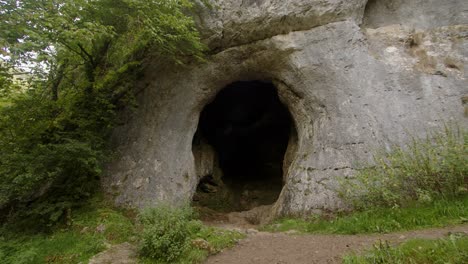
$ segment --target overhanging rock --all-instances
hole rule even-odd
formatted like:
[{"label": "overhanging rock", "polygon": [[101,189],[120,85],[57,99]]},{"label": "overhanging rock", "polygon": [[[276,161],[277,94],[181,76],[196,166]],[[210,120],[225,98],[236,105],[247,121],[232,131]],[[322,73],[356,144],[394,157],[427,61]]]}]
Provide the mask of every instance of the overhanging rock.
[{"label": "overhanging rock", "polygon": [[[225,86],[238,81],[261,81],[273,83],[281,101],[291,113],[296,134],[291,137],[283,166],[283,189],[268,215],[303,214],[325,210],[337,210],[344,207],[336,192],[339,178],[352,176],[358,164],[370,160],[374,149],[407,142],[410,136],[424,136],[426,132],[452,120],[466,127],[462,98],[468,93],[465,75],[468,51],[468,30],[466,8],[460,8],[466,1],[444,1],[444,7],[453,9],[455,19],[449,20],[444,9],[430,9],[431,1],[408,0],[404,1],[373,0],[366,6],[366,0],[315,0],[311,1],[249,0],[240,1],[224,0],[214,10],[200,10],[198,18],[202,34],[213,53],[205,63],[194,63],[187,66],[170,68],[157,65],[150,66],[139,84],[138,109],[126,114],[128,121],[114,131],[114,142],[118,155],[108,166],[103,185],[115,198],[118,205],[145,207],[161,203],[182,204],[191,200],[202,173],[209,172],[216,155],[211,148],[192,150],[194,136],[198,126],[200,113]],[[417,7],[428,12],[417,11],[422,20],[440,11],[440,25],[432,20],[427,24],[409,19],[405,7],[413,8]]]}]

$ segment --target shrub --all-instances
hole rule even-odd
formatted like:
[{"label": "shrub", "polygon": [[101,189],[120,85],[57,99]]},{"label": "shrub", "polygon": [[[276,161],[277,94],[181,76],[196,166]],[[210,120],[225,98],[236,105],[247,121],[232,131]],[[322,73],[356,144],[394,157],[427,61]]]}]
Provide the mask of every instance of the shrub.
[{"label": "shrub", "polygon": [[435,199],[450,199],[467,192],[468,176],[468,156],[466,148],[468,140],[468,132],[457,128],[446,127],[444,131],[432,134],[425,139],[413,139],[411,143],[402,147],[395,146],[392,151],[379,153],[374,156],[375,165],[363,169],[352,178],[343,181],[341,185],[340,194],[343,200],[350,202],[355,208],[360,209],[376,206],[400,207],[416,201],[421,202],[429,202]]},{"label": "shrub", "polygon": [[101,164],[107,157],[106,140],[112,126],[113,112],[109,111],[110,107],[100,106],[88,107],[89,111],[81,110],[76,101],[66,97],[56,102],[45,100],[40,100],[38,93],[32,91],[14,100],[14,104],[0,109],[0,209],[10,214],[4,213],[0,215],[0,221],[5,220],[12,222],[31,220],[31,226],[45,226],[55,223],[63,218],[66,211],[80,204],[93,193],[96,188],[101,170]]},{"label": "shrub", "polygon": [[192,234],[196,233],[200,230],[202,226],[201,222],[194,220],[194,214],[191,208],[187,207],[179,208],[172,208],[168,206],[163,206],[144,210],[140,216],[140,221],[144,228],[141,235],[140,250],[140,255],[148,258],[167,263],[173,263],[185,254],[190,250]]}]

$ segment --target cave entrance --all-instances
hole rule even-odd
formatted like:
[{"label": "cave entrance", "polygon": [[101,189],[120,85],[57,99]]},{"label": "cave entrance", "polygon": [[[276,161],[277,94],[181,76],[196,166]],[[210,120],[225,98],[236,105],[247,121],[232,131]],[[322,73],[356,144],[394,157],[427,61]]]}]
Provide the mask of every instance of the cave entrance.
[{"label": "cave entrance", "polygon": [[[213,101],[205,106],[201,114],[198,129],[194,138],[194,154],[197,166],[205,167],[199,173],[200,181],[193,199],[196,206],[209,208],[218,211],[245,211],[261,205],[273,204],[277,199],[283,187],[283,161],[294,126],[291,116],[287,108],[281,103],[275,86],[271,83],[256,81],[232,83],[219,92]],[[207,152],[209,149],[214,153],[211,157]],[[210,169],[205,168],[209,163]]]}]

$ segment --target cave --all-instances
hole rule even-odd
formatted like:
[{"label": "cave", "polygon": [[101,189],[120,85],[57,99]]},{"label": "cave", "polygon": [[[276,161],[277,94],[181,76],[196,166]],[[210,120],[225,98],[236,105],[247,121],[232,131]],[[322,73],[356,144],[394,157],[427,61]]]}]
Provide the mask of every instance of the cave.
[{"label": "cave", "polygon": [[261,205],[273,204],[277,199],[283,187],[285,167],[284,157],[290,141],[290,136],[294,129],[292,118],[287,108],[280,100],[276,88],[272,83],[257,81],[242,81],[230,84],[219,92],[211,103],[206,105],[201,113],[198,127],[193,143],[195,149],[203,145],[208,145],[213,152],[211,168],[200,173],[200,179],[194,199],[195,204],[221,211],[241,211],[248,210]]}]

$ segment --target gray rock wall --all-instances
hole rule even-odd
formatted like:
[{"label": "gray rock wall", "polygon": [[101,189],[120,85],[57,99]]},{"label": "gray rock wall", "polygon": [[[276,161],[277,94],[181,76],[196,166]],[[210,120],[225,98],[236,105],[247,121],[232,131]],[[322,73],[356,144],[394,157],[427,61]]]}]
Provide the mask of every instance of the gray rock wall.
[{"label": "gray rock wall", "polygon": [[281,0],[244,0],[240,1],[228,0],[213,1],[213,9],[200,12],[195,16],[199,23],[202,34],[210,47],[214,50],[220,50],[230,47],[249,43],[282,34],[286,34],[290,32],[306,30],[338,21],[350,20],[354,20],[359,24],[362,19],[366,0],[292,0],[287,1]]},{"label": "gray rock wall", "polygon": [[[139,85],[139,107],[133,112],[125,113],[129,122],[115,130],[114,141],[118,154],[115,160],[108,165],[107,175],[103,180],[103,186],[114,195],[117,204],[129,206],[153,206],[163,202],[178,204],[190,201],[198,181],[199,173],[211,162],[197,149],[192,153],[192,141],[202,109],[223,88],[232,82],[246,80],[273,81],[283,102],[289,109],[295,121],[297,136],[291,141],[285,162],[285,184],[278,200],[272,208],[269,215],[302,214],[323,210],[337,210],[343,206],[336,193],[337,179],[352,176],[358,164],[371,159],[371,151],[381,146],[389,148],[392,144],[401,144],[409,140],[408,131],[413,136],[421,136],[451,120],[467,126],[462,97],[468,93],[465,75],[468,59],[468,25],[463,22],[465,1],[416,1],[405,1],[404,6],[416,8],[412,3],[420,7],[419,16],[424,18],[439,17],[433,12],[440,12],[441,21],[418,27],[408,16],[400,1],[374,1],[366,8],[364,0],[320,0],[306,1],[246,0],[242,1],[224,0],[219,2],[220,9],[202,11],[199,16],[199,23],[206,42],[212,47],[214,54],[204,63],[175,68],[155,64],[149,67]],[[381,7],[395,2],[391,16]],[[446,10],[453,10],[452,20],[447,20]]]},{"label": "gray rock wall", "polygon": [[395,24],[402,24],[409,27],[421,29],[427,29],[444,26],[463,24],[468,24],[468,2],[457,0],[392,0],[388,1],[382,0],[369,0],[365,13],[364,26],[374,28]]}]

